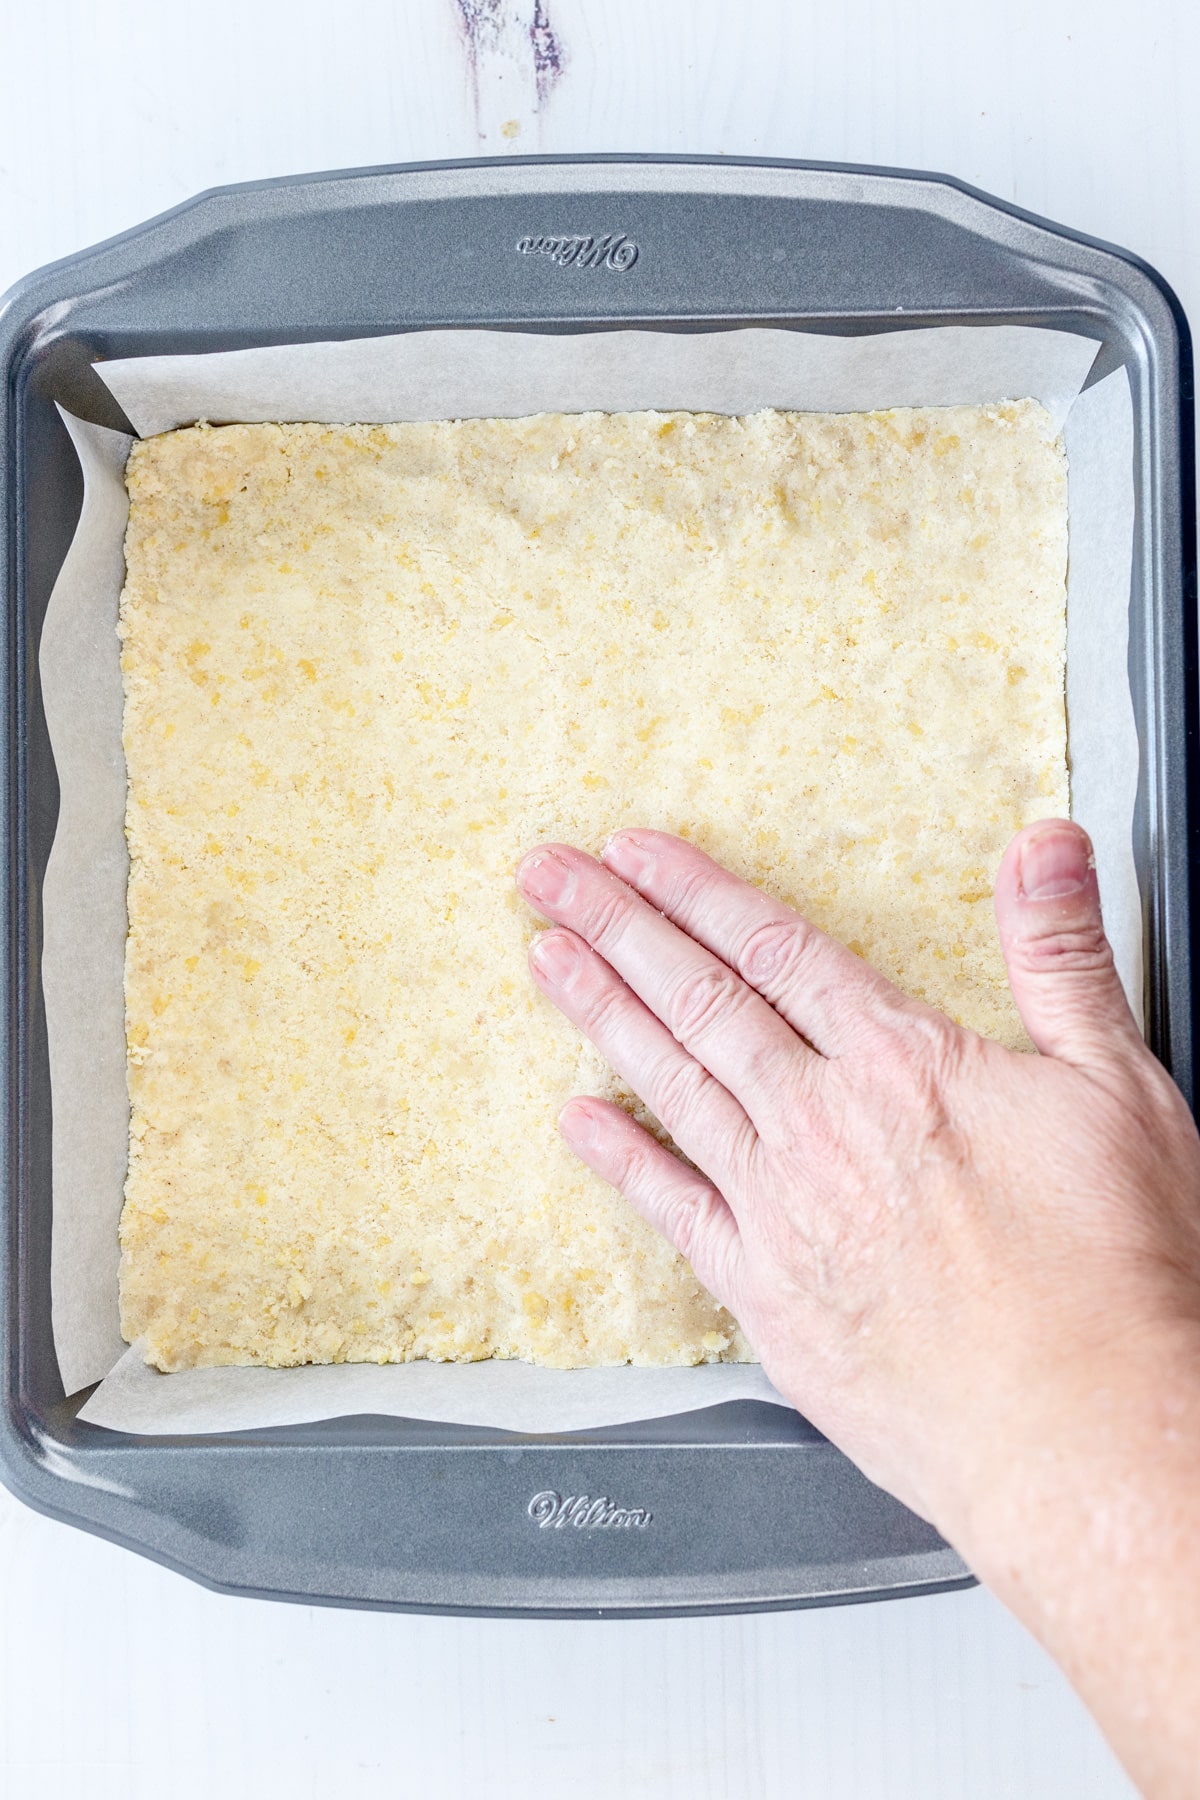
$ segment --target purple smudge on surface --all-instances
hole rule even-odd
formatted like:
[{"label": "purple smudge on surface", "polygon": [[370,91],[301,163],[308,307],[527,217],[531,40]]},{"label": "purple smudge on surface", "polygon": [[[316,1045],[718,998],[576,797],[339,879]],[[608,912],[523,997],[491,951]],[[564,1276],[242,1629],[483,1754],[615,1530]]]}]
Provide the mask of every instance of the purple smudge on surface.
[{"label": "purple smudge on surface", "polygon": [[455,0],[468,53],[472,60],[476,60],[485,39],[493,45],[497,42],[503,22],[505,0]]},{"label": "purple smudge on surface", "polygon": [[542,0],[535,0],[534,15],[529,30],[529,38],[533,49],[536,86],[539,106],[544,103],[562,75],[564,68],[563,50],[554,32]]},{"label": "purple smudge on surface", "polygon": [[479,67],[480,51],[486,46],[493,49],[499,40],[503,0],[455,0],[465,47],[477,132],[480,124]]},{"label": "purple smudge on surface", "polygon": [[552,26],[544,0],[533,0],[531,18],[529,0],[454,0],[466,54],[477,126],[480,118],[480,64],[483,56],[498,49],[506,38],[512,54],[524,39],[532,53],[537,102],[539,108],[545,103],[564,71],[565,59],[563,47]]}]

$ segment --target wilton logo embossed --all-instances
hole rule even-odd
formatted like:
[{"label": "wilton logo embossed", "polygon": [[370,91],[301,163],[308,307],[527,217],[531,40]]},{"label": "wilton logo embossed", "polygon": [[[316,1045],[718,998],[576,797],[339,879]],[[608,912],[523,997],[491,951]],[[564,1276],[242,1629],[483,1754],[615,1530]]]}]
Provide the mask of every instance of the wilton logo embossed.
[{"label": "wilton logo embossed", "polygon": [[572,1527],[579,1529],[644,1529],[651,1524],[653,1516],[647,1509],[618,1507],[607,1497],[592,1499],[586,1495],[564,1497],[555,1491],[542,1491],[530,1500],[526,1509],[529,1516],[540,1529]]},{"label": "wilton logo embossed", "polygon": [[522,255],[546,255],[560,267],[603,268],[620,273],[628,271],[638,260],[639,246],[622,233],[611,233],[602,237],[575,235],[560,236],[528,235],[519,240],[515,248]]}]

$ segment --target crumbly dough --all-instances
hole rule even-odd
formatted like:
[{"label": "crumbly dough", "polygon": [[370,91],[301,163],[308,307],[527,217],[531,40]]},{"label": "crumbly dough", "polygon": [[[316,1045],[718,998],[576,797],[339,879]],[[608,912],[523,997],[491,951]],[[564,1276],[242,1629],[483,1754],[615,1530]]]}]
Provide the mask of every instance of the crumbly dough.
[{"label": "crumbly dough", "polygon": [[1064,700],[1066,463],[1050,419],[1034,401],[856,415],[578,415],[389,426],[198,426],[135,444],[129,463],[128,577],[121,606],[131,862],[126,983],[132,1140],[122,1231],[122,1328],[165,1371],[205,1364],[514,1357],[557,1366],[747,1359],[746,1340],[685,1263],[560,1144],[555,1114],[580,1089],[631,1099],[526,977],[534,921],[512,887],[518,856],[547,837],[597,849],[613,827],[642,822],[682,834],[840,936],[908,989],[1009,1045],[1023,1044],[997,948],[989,891],[1001,849],[1018,826],[1067,808]]}]

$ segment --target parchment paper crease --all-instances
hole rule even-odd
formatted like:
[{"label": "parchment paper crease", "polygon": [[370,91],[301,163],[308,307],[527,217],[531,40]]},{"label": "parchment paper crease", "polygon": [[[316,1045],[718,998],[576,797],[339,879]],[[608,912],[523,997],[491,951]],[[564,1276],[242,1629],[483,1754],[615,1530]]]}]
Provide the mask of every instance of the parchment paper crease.
[{"label": "parchment paper crease", "polygon": [[[97,369],[142,435],[205,419],[345,422],[646,408],[748,412],[766,406],[829,411],[1038,397],[1067,434],[1071,538],[1068,622],[1068,695],[1073,811],[1094,835],[1105,915],[1123,980],[1141,1016],[1141,910],[1130,845],[1139,756],[1126,668],[1133,511],[1131,402],[1123,370],[1080,395],[1096,349],[1092,340],[1032,327],[951,327],[846,338],[782,331],[537,333],[434,331],[398,337],[102,364]],[[122,476],[129,438],[68,419],[85,475],[85,510],[49,607],[40,651],[43,691],[63,800],[45,886],[44,968],[54,1113],[53,1309],[56,1346],[67,1392],[101,1379],[81,1418],[139,1433],[228,1431],[370,1412],[529,1431],[560,1432],[686,1411],[741,1397],[782,1402],[758,1367],[550,1371],[513,1363],[202,1370],[164,1377],[144,1365],[139,1346],[124,1350],[117,1325],[117,1231],[125,1166],[127,1119],[122,983],[126,869],[120,677],[115,631],[126,507]]]}]

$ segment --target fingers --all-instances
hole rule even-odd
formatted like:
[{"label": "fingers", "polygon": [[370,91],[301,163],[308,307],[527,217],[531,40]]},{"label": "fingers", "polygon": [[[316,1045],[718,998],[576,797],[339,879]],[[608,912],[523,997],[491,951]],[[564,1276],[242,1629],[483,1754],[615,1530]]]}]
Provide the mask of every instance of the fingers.
[{"label": "fingers", "polygon": [[734,1216],[719,1191],[699,1173],[688,1168],[620,1108],[608,1102],[590,1098],[570,1101],[558,1121],[565,1140],[592,1170],[620,1191],[639,1213],[681,1252],[708,1291],[735,1313],[743,1251]]},{"label": "fingers", "polygon": [[885,999],[894,1003],[897,991],[857,956],[787,907],[734,876],[694,846],[662,832],[640,829],[615,833],[603,850],[602,861],[666,916],[731,967],[823,1055],[836,1055],[852,1041],[862,1016]]},{"label": "fingers", "polygon": [[687,1155],[727,1188],[755,1141],[754,1127],[735,1098],[683,1048],[600,955],[573,933],[559,928],[542,934],[530,949],[530,966],[537,985],[593,1042],[608,1062],[639,1096]]},{"label": "fingers", "polygon": [[1080,827],[1066,820],[1049,820],[1026,827],[1011,843],[1000,866],[995,889],[995,910],[1013,997],[1030,1037],[1040,1052],[1083,1066],[1110,1058],[1114,1052],[1143,1044],[1118,977],[1102,923],[1098,888],[1090,840]]},{"label": "fingers", "polygon": [[798,1065],[812,1055],[775,1011],[733,971],[592,858],[571,847],[545,846],[524,859],[517,875],[522,893],[543,915],[569,927],[598,951],[674,1036],[726,1089],[735,1094],[757,1126],[767,1131],[793,1096]]}]

